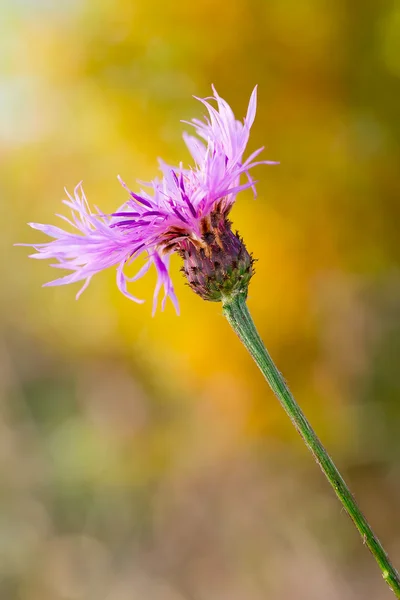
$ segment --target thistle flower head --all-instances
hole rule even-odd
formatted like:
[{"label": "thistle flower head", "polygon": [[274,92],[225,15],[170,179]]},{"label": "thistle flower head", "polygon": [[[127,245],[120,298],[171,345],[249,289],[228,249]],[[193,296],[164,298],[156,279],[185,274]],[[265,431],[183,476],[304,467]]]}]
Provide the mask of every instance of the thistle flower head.
[{"label": "thistle flower head", "polygon": [[[208,114],[203,121],[195,119],[187,123],[194,128],[195,135],[184,134],[184,139],[195,163],[191,168],[173,167],[160,161],[162,176],[145,185],[139,193],[130,190],[119,176],[120,182],[129,195],[128,200],[112,214],[106,215],[97,208],[91,209],[87,201],[81,183],[76,187],[73,195],[68,194],[64,204],[71,209],[71,219],[58,214],[73,230],[69,231],[54,226],[30,223],[31,227],[40,230],[53,239],[49,242],[32,245],[36,251],[31,258],[56,260],[54,267],[71,271],[67,275],[46,284],[52,286],[84,281],[77,298],[88,285],[93,275],[111,266],[116,267],[117,284],[122,293],[135,302],[144,302],[130,293],[127,286],[141,277],[154,265],[158,276],[154,294],[153,313],[156,309],[160,290],[164,290],[162,310],[168,296],[179,313],[178,303],[169,272],[169,260],[171,253],[176,252],[185,260],[184,269],[191,287],[205,299],[220,300],[225,294],[246,291],[252,272],[252,261],[239,237],[233,234],[227,217],[239,191],[251,187],[255,191],[255,183],[250,174],[252,168],[260,164],[277,164],[270,161],[255,161],[262,148],[243,159],[256,111],[256,87],[251,96],[246,117],[242,123],[236,119],[230,107],[214,90],[212,98],[198,99],[206,107]],[[141,254],[145,255],[145,263],[135,276],[128,278],[124,269]]]}]

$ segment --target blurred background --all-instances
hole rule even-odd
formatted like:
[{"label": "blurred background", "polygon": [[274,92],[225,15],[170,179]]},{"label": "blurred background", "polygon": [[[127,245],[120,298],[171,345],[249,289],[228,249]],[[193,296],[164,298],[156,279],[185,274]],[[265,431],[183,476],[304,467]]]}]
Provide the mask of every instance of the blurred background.
[{"label": "blurred background", "polygon": [[0,213],[1,217],[0,374],[0,598],[6,600],[137,600],[388,599],[392,597],[368,551],[256,368],[221,315],[221,305],[204,302],[185,286],[177,256],[172,264],[182,314],[178,319],[171,306],[151,319],[154,272],[135,285],[134,294],[148,299],[142,307],[118,293],[113,270],[97,276],[77,303],[75,286],[41,289],[41,284],[59,275],[44,262],[27,259],[28,249],[11,247],[14,242],[39,242],[48,239],[25,226],[28,221],[58,224],[54,213],[62,212],[63,186],[71,190],[82,178],[89,201],[109,213],[127,198],[115,177],[119,173],[134,190],[136,179],[149,180],[157,174],[157,156],[171,163],[191,160],[182,140],[183,120],[204,114],[192,95],[209,96],[211,82],[242,119],[253,85],[259,83],[259,103],[249,151],[266,144],[265,158],[281,161],[280,166],[257,167],[259,199],[244,191],[233,210],[233,222],[258,260],[248,302],[264,340],[295,395],[339,466],[394,562],[400,565],[400,290],[399,197],[400,5],[388,0],[377,3],[319,0],[162,2],[158,0],[1,0],[0,43]]}]

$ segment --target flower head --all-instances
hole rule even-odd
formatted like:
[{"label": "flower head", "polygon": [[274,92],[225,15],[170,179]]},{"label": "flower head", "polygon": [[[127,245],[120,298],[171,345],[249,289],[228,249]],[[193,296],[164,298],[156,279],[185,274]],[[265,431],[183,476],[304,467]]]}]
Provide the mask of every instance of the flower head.
[{"label": "flower head", "polygon": [[[254,161],[263,149],[259,149],[246,159],[243,158],[256,111],[256,87],[252,93],[244,122],[237,121],[230,107],[213,89],[214,97],[199,100],[207,108],[208,116],[202,121],[195,119],[189,123],[194,129],[196,136],[184,133],[184,139],[196,164],[191,168],[172,167],[160,161],[162,176],[145,185],[146,189],[136,193],[130,190],[119,176],[120,182],[129,194],[129,199],[114,213],[105,216],[98,208],[93,211],[88,204],[81,183],[75,188],[74,195],[63,201],[71,210],[71,220],[62,215],[57,215],[72,227],[72,232],[50,225],[30,223],[31,227],[40,230],[53,239],[49,242],[32,245],[36,251],[31,257],[41,259],[56,259],[54,267],[71,271],[65,276],[44,285],[49,286],[61,285],[80,281],[84,282],[77,297],[86,289],[93,275],[114,265],[117,272],[117,284],[122,293],[135,302],[144,302],[128,292],[128,284],[140,278],[154,265],[158,276],[154,294],[153,313],[156,309],[160,289],[164,288],[163,309],[168,296],[179,313],[178,303],[169,272],[169,258],[172,251],[179,254],[185,259],[185,270],[192,288],[199,294],[208,280],[202,279],[199,286],[196,278],[189,275],[202,267],[193,262],[195,253],[221,266],[220,273],[236,271],[237,258],[231,256],[229,266],[223,262],[231,254],[228,250],[237,246],[229,236],[233,236],[227,217],[239,191],[251,187],[255,194],[255,183],[249,172],[257,164],[277,164],[270,161]],[[134,277],[127,277],[124,268],[144,253],[147,261]],[[246,268],[251,277],[251,260],[249,256]],[[207,299],[222,299],[212,294]],[[241,183],[242,175],[246,179]]]}]

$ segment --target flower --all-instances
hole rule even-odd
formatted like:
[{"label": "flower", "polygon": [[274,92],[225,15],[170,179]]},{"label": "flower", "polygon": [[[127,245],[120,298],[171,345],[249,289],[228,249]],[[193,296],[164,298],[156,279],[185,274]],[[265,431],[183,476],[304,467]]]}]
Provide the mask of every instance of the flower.
[{"label": "flower", "polygon": [[[243,157],[256,112],[256,88],[253,90],[244,122],[236,120],[231,108],[217,93],[213,86],[213,98],[198,99],[206,108],[209,114],[203,121],[196,119],[186,123],[193,127],[197,136],[184,133],[184,139],[195,163],[193,168],[173,167],[160,161],[162,176],[145,185],[148,189],[135,193],[118,177],[119,181],[129,194],[129,199],[115,212],[109,215],[103,214],[96,206],[95,213],[89,206],[81,184],[76,187],[73,196],[67,193],[68,199],[62,202],[71,209],[72,219],[57,214],[73,228],[72,232],[50,225],[30,223],[30,227],[42,231],[54,240],[46,243],[30,244],[37,251],[30,257],[41,259],[56,259],[54,267],[71,271],[65,276],[43,285],[52,286],[84,281],[84,285],[77,294],[77,299],[88,285],[93,275],[111,266],[116,266],[118,287],[123,294],[135,302],[144,302],[128,292],[128,284],[140,278],[154,265],[158,274],[153,303],[153,315],[156,309],[160,290],[164,287],[164,295],[161,305],[163,310],[168,296],[179,314],[179,308],[169,271],[170,253],[177,252],[190,263],[185,271],[188,275],[198,268],[193,262],[193,250],[202,252],[202,256],[215,261],[215,251],[224,256],[228,247],[236,247],[237,243],[222,244],[221,239],[228,240],[229,235],[220,236],[214,225],[218,222],[233,235],[227,217],[239,191],[251,187],[255,195],[255,183],[249,172],[255,166],[261,164],[278,164],[271,161],[254,161],[264,148],[257,149],[244,161]],[[142,254],[146,254],[146,262],[134,277],[128,277],[123,269]],[[189,283],[196,292],[197,284],[189,279]],[[240,182],[242,174],[247,181]],[[232,257],[234,271],[236,262]],[[214,216],[221,215],[222,220]]]}]

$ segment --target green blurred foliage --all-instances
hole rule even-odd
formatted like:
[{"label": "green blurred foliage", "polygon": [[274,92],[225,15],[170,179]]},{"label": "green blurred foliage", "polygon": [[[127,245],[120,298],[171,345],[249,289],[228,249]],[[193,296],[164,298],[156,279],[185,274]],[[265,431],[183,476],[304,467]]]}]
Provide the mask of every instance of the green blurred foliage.
[{"label": "green blurred foliage", "polygon": [[400,98],[400,10],[397,2],[362,2],[241,0],[188,3],[155,0],[3,1],[0,25],[0,214],[2,223],[0,276],[0,597],[9,600],[107,599],[214,600],[391,598],[371,560],[265,383],[223,319],[220,306],[203,302],[185,286],[176,256],[173,268],[182,314],[178,319],[170,305],[164,313],[150,316],[155,274],[136,284],[135,293],[149,300],[139,307],[118,293],[112,272],[98,275],[77,303],[73,286],[41,290],[40,284],[56,276],[47,264],[28,260],[24,249],[11,247],[15,241],[39,241],[40,234],[26,227],[26,221],[54,222],[64,192],[83,179],[89,201],[108,211],[124,203],[125,193],[115,178],[118,173],[134,188],[136,179],[148,180],[156,176],[158,155],[170,163],[190,160],[181,138],[184,120],[203,113],[191,95],[208,96],[212,82],[242,118],[253,86],[259,83],[259,104],[250,150],[265,144],[267,158],[281,161],[280,167],[258,167],[258,200],[243,192],[233,212],[234,223],[258,260],[249,295],[249,304],[265,341],[307,414],[345,473],[360,502],[393,557],[400,564],[400,390],[398,380],[400,325],[399,224]]}]

